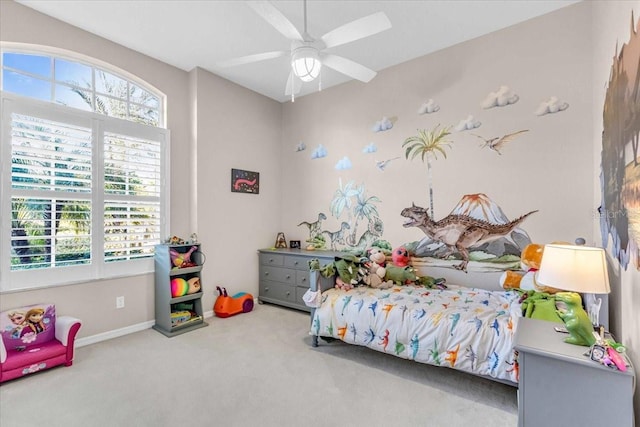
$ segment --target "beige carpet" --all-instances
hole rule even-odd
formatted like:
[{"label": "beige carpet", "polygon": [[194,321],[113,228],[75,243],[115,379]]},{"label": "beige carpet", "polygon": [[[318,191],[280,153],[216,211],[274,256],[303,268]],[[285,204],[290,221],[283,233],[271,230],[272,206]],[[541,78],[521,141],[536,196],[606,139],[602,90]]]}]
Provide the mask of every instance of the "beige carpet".
[{"label": "beige carpet", "polygon": [[152,329],[77,349],[74,365],[70,368],[60,367],[0,385],[0,427],[46,426],[426,426],[515,426],[517,422],[517,400],[515,388],[444,368],[422,365],[371,350],[337,342],[312,349],[308,330],[309,314],[264,304],[256,306],[253,312],[224,319],[210,318],[210,326],[168,339]]}]

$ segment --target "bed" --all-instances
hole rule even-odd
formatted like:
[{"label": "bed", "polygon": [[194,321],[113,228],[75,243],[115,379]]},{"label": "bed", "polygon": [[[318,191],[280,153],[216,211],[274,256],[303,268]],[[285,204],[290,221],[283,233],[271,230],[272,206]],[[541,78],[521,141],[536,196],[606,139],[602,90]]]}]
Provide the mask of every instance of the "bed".
[{"label": "bed", "polygon": [[[346,291],[329,287],[325,281],[321,306],[311,311],[311,332],[314,347],[318,345],[318,337],[329,341],[336,339],[421,363],[456,369],[512,385],[518,385],[518,369],[513,348],[513,339],[518,320],[522,315],[520,295],[517,291],[489,290],[447,284],[447,289],[429,289],[424,287],[404,286],[397,285],[385,290],[362,286]],[[312,272],[312,284],[316,282]]]}]

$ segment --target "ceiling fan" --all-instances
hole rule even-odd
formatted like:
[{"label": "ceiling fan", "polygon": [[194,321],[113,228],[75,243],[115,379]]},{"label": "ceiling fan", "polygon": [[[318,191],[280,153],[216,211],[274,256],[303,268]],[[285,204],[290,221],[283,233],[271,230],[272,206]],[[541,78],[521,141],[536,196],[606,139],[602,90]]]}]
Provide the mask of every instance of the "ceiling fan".
[{"label": "ceiling fan", "polygon": [[272,51],[240,57],[220,62],[216,65],[223,67],[237,66],[290,55],[291,63],[291,70],[286,84],[285,95],[291,95],[293,102],[295,94],[299,93],[302,83],[312,81],[320,75],[320,70],[323,65],[333,69],[345,75],[366,83],[375,77],[376,72],[358,63],[343,57],[324,52],[326,49],[352,42],[378,33],[391,28],[391,24],[384,12],[378,12],[343,25],[325,34],[317,40],[307,33],[307,6],[304,0],[304,30],[302,35],[298,30],[270,1],[247,1],[250,7],[284,36],[291,40],[291,51]]}]

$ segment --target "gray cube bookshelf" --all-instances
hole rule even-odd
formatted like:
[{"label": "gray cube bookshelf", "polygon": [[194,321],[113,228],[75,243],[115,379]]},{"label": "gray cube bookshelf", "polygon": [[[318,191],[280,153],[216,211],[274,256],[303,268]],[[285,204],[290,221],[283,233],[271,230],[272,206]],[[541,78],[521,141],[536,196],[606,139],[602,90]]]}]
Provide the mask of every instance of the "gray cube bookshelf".
[{"label": "gray cube bookshelf", "polygon": [[[154,263],[155,267],[155,324],[152,328],[166,336],[170,337],[191,331],[208,325],[204,320],[202,304],[203,289],[201,285],[199,292],[173,297],[171,289],[171,280],[178,278],[188,280],[192,278],[200,279],[204,258],[199,244],[170,245],[166,244],[155,245]],[[182,254],[187,253],[194,245],[196,249],[191,253],[191,261],[197,265],[183,268],[174,268],[170,254],[172,249]],[[190,313],[188,318],[186,312]]]}]

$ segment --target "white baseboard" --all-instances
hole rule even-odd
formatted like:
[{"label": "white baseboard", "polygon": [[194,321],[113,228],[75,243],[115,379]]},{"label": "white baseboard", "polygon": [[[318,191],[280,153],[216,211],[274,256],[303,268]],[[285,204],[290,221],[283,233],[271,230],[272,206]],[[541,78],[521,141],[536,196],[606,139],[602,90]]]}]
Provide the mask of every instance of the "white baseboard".
[{"label": "white baseboard", "polygon": [[76,339],[75,342],[76,347],[82,347],[88,345],[93,344],[115,338],[147,329],[151,328],[155,324],[155,320],[145,322],[110,331],[86,337]]},{"label": "white baseboard", "polygon": [[[149,321],[102,333],[86,337],[79,338],[75,340],[75,347],[81,347],[112,339],[115,338],[133,333],[142,331],[150,328],[155,324],[155,320]],[[203,313],[204,319],[213,317],[213,311],[211,310]]]}]

